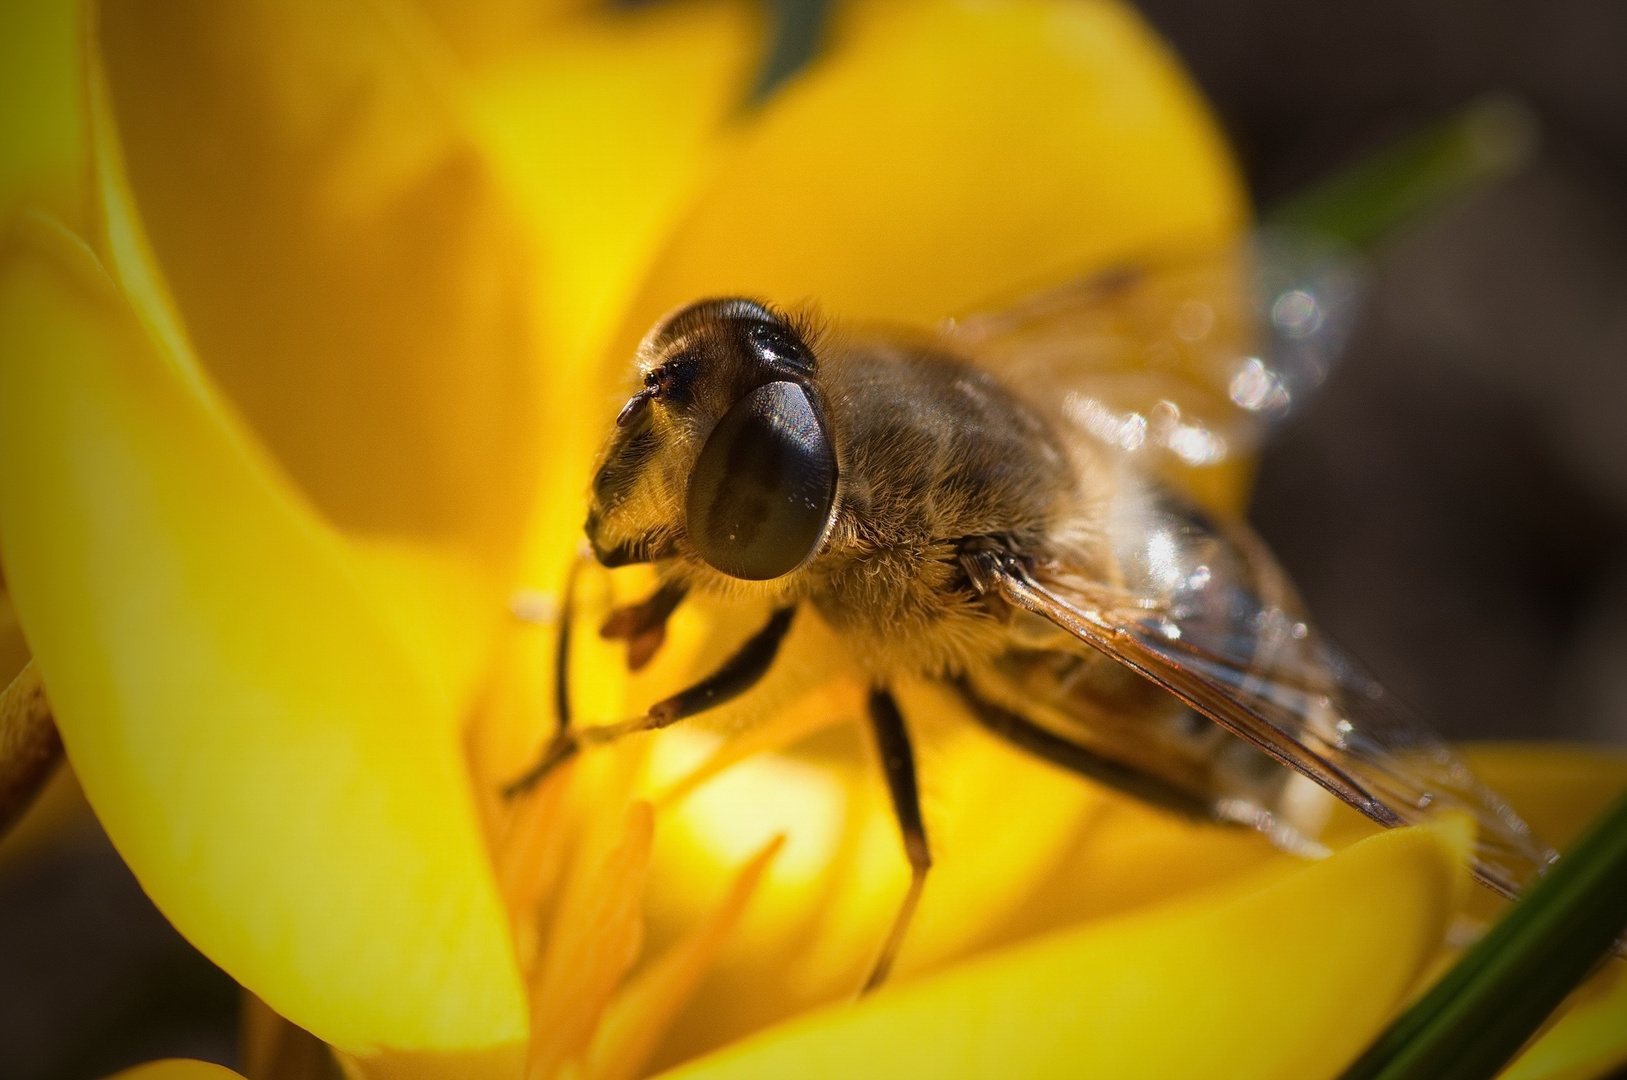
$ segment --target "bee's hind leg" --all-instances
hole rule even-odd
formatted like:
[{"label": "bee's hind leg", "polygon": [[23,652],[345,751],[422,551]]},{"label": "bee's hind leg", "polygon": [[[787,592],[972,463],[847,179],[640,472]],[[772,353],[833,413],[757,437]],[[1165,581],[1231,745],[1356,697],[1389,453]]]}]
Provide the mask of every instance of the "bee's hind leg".
[{"label": "bee's hind leg", "polygon": [[871,690],[867,707],[911,873],[911,882],[895,919],[860,993],[868,994],[885,981],[902,944],[919,901],[931,860],[921,808],[913,749],[903,717],[892,694],[884,686]]},{"label": "bee's hind leg", "polygon": [[630,671],[639,671],[649,663],[665,642],[667,621],[687,595],[688,586],[674,581],[663,582],[647,599],[638,603],[619,607],[612,611],[600,628],[600,636],[607,640],[624,640],[627,644],[627,666]]},{"label": "bee's hind leg", "polygon": [[[524,792],[584,747],[612,742],[630,734],[658,729],[730,701],[754,687],[769,670],[790,627],[796,607],[777,608],[765,626],[754,634],[710,676],[652,705],[643,716],[617,723],[577,729],[563,723],[537,763],[503,789],[507,797]],[[569,627],[562,615],[562,630]],[[560,656],[569,656],[561,645]]]},{"label": "bee's hind leg", "polygon": [[1029,718],[990,701],[978,694],[967,678],[963,675],[947,682],[963,700],[974,718],[988,730],[1021,750],[1059,767],[1191,820],[1214,821],[1214,809],[1210,799],[1104,755],[1063,737]]}]

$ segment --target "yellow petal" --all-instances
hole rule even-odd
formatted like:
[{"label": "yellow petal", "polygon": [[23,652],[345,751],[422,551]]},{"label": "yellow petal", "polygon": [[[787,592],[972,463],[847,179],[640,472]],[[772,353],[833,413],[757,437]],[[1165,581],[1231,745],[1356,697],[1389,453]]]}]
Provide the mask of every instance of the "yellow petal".
[{"label": "yellow petal", "polygon": [[1557,1023],[1501,1075],[1501,1080],[1602,1080],[1627,1063],[1627,961],[1610,960],[1603,969],[1573,995]]},{"label": "yellow petal", "polygon": [[497,62],[557,30],[559,23],[571,16],[584,14],[599,6],[592,0],[418,0],[418,4],[454,53],[468,66],[477,67]]},{"label": "yellow petal", "polygon": [[648,866],[654,825],[652,808],[644,801],[628,806],[616,844],[582,867],[560,896],[550,939],[533,974],[531,1002],[535,1036],[528,1054],[528,1076],[552,1077],[560,1067],[579,1058],[588,1049],[595,1030],[618,985],[636,959],[642,940],[642,919],[638,904]]},{"label": "yellow petal", "polygon": [[[851,723],[741,762],[692,789],[683,779],[667,795],[648,902],[653,940],[669,939],[700,916],[729,869],[778,831],[789,837],[729,949],[661,1048],[658,1061],[683,1061],[816,1006],[852,997],[899,908],[909,878],[895,817],[863,725]],[[1036,935],[1167,901],[1272,865],[1298,865],[1252,831],[1186,822],[1109,792],[1008,746],[967,719],[956,703],[923,688],[903,687],[901,703],[916,735],[926,823],[935,863],[895,970],[899,977],[934,971]],[[792,731],[863,715],[863,685],[823,687],[765,725],[721,743],[721,758],[787,724]],[[684,776],[684,760],[704,777],[712,771],[706,752],[719,736],[678,727],[662,734],[655,748],[656,768]]]},{"label": "yellow petal", "polygon": [[659,1041],[716,962],[761,881],[762,872],[782,847],[784,837],[777,837],[742,867],[718,904],[688,936],[651,963],[619,991],[596,1032],[587,1060],[587,1074],[595,1080],[631,1080],[644,1070]]},{"label": "yellow petal", "polygon": [[101,49],[135,201],[184,325],[203,362],[298,483],[333,520],[357,531],[458,541],[501,570],[512,565],[537,471],[535,353],[528,256],[476,150],[459,128],[455,94],[431,65],[415,61],[379,5],[264,1],[246,4],[183,3],[162,9],[118,1],[102,6]]},{"label": "yellow petal", "polygon": [[167,1059],[152,1062],[120,1072],[106,1080],[242,1080],[239,1074],[222,1066],[190,1059]]},{"label": "yellow petal", "polygon": [[524,1004],[501,909],[476,826],[452,707],[372,603],[340,541],[307,510],[276,473],[163,361],[84,246],[38,222],[4,249],[0,285],[0,539],[14,601],[47,686],[71,761],[109,835],[161,910],[193,943],[283,1015],[345,1049],[485,1047],[524,1039]]},{"label": "yellow petal", "polygon": [[886,990],[857,1006],[832,1009],[777,1028],[668,1075],[671,1080],[722,1080],[735,1077],[929,1077],[939,1080],[1018,1077],[1211,1078],[1306,1080],[1334,1076],[1390,1016],[1438,947],[1462,874],[1467,831],[1451,825],[1386,833],[1303,869],[1221,894],[1055,936],[906,986]]},{"label": "yellow petal", "polygon": [[[381,611],[391,619],[423,670],[439,676],[453,702],[467,701],[484,666],[495,619],[511,583],[502,559],[479,560],[476,553],[432,541],[363,536],[354,538],[356,568]],[[202,370],[135,203],[102,67],[90,62],[89,114],[97,223],[96,244],[139,321],[156,343],[178,380],[193,390],[198,405],[217,411],[227,431],[241,430],[234,411],[209,389],[210,377]]]},{"label": "yellow petal", "polygon": [[39,207],[75,225],[82,225],[84,205],[85,134],[81,56],[82,11],[79,3],[61,0],[20,0],[0,6],[0,100],[8,104],[0,113],[0,224],[10,221],[23,206]]},{"label": "yellow petal", "polygon": [[600,388],[597,364],[659,244],[703,175],[723,121],[740,106],[756,56],[761,21],[756,5],[736,0],[688,0],[630,6],[564,22],[539,40],[470,78],[467,101],[470,120],[499,180],[520,212],[541,267],[535,297],[541,320],[550,463],[539,502],[537,533],[543,548],[532,556],[550,588],[579,532],[586,475],[602,432],[598,409],[583,406]]},{"label": "yellow petal", "polygon": [[549,354],[556,362],[579,363],[587,345],[602,345],[675,213],[696,182],[721,126],[744,95],[761,23],[751,7],[736,0],[688,0],[574,20],[526,53],[471,82],[468,109],[496,168],[536,238],[549,271],[544,280]]},{"label": "yellow petal", "polygon": [[[1627,755],[1606,749],[1532,744],[1489,744],[1464,747],[1465,755],[1478,775],[1504,795],[1542,838],[1564,849],[1627,787]],[[1594,1080],[1627,1063],[1627,962],[1611,961],[1572,996],[1559,1020],[1503,1074],[1503,1080]]]},{"label": "yellow petal", "polygon": [[1129,8],[1104,0],[1010,0],[1004,3],[916,0],[867,8],[831,54],[784,88],[749,125],[665,246],[622,332],[622,356],[654,319],[674,305],[708,295],[743,292],[790,304],[811,298],[829,312],[849,317],[928,323],[1168,241],[1225,239],[1246,216],[1239,181],[1210,116],[1169,52]]},{"label": "yellow petal", "polygon": [[1524,744],[1470,744],[1461,749],[1477,775],[1506,798],[1542,839],[1563,850],[1627,787],[1627,753],[1611,748],[1528,743]]}]

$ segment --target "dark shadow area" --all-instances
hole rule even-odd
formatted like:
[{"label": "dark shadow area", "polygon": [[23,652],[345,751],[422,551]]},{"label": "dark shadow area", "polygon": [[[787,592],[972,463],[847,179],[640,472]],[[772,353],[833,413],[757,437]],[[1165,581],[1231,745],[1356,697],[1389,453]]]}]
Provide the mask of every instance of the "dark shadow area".
[{"label": "dark shadow area", "polygon": [[79,820],[50,846],[0,870],[0,997],[0,1074],[10,1080],[91,1080],[155,1058],[182,1056],[235,1065],[238,1000],[237,984],[189,945],[152,905],[103,833],[88,818]]},{"label": "dark shadow area", "polygon": [[1236,143],[1259,206],[1264,206],[1489,92],[1512,92],[1534,108],[1542,131],[1537,163],[1519,176],[1440,215],[1377,253],[1372,298],[1342,365],[1312,402],[1286,425],[1264,455],[1252,517],[1297,579],[1317,619],[1442,732],[1455,738],[1565,738],[1627,743],[1627,61],[1627,7],[1604,0],[1334,4],[1260,0],[1146,0],[1140,5],[1190,65]]}]

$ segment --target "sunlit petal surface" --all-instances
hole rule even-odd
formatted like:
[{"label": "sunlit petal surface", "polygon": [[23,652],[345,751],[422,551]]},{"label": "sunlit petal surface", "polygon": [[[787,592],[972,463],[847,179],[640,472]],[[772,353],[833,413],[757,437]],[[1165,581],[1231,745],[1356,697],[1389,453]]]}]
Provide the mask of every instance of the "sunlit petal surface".
[{"label": "sunlit petal surface", "polygon": [[421,8],[437,34],[465,65],[476,68],[498,63],[547,37],[572,16],[603,11],[604,6],[592,0],[417,0],[416,6]]},{"label": "sunlit petal surface", "polygon": [[925,323],[1087,270],[1162,242],[1225,239],[1246,216],[1237,175],[1206,109],[1165,48],[1130,9],[1111,3],[1022,0],[1007,4],[909,0],[859,7],[833,52],[791,82],[746,125],[705,191],[667,243],[624,329],[631,340],[668,307],[700,296],[744,292],[787,304],[813,299],[834,315]]},{"label": "sunlit petal surface", "polygon": [[238,1073],[218,1065],[190,1059],[169,1059],[149,1063],[120,1072],[106,1080],[242,1080]]},{"label": "sunlit petal surface", "polygon": [[[908,882],[896,825],[862,725],[848,724],[801,742],[795,752],[748,759],[666,809],[647,904],[653,940],[676,934],[709,900],[726,869],[778,832],[789,836],[786,849],[770,870],[732,948],[675,1028],[660,1060],[679,1061],[821,1004],[848,999],[861,982]],[[1266,866],[1298,865],[1247,830],[1226,830],[1183,822],[1097,788],[999,743],[957,712],[921,693],[903,699],[916,723],[928,832],[936,858],[922,904],[897,966],[899,979],[939,971],[995,947],[1188,894]],[[861,714],[861,695],[823,692],[796,707],[828,723]],[[657,766],[706,750],[716,736],[673,732],[657,751]]]},{"label": "sunlit petal surface", "polygon": [[[1478,774],[1504,794],[1539,835],[1563,849],[1573,841],[1602,810],[1627,789],[1627,754],[1588,748],[1524,744],[1470,746],[1465,753]],[[1627,962],[1611,960],[1572,996],[1558,1022],[1518,1059],[1503,1076],[1503,1080],[1596,1080],[1627,1064]]]},{"label": "sunlit petal surface", "polygon": [[1543,839],[1563,850],[1627,787],[1627,753],[1600,747],[1530,744],[1487,744],[1464,745],[1463,753],[1477,775],[1502,794]]},{"label": "sunlit petal surface", "polygon": [[[511,534],[492,545],[455,537],[351,532],[356,569],[381,611],[391,618],[423,671],[436,677],[455,703],[465,703],[473,692],[509,586],[511,562],[524,514],[515,514]],[[199,389],[212,380],[195,354],[191,330],[177,305],[166,268],[160,265],[129,179],[125,149],[106,73],[93,48],[87,66],[89,143],[92,171],[93,241],[147,332],[161,343],[163,357],[182,382]],[[220,412],[228,430],[240,431],[238,403],[223,400],[211,391],[195,396],[200,405]]]},{"label": "sunlit petal surface", "polygon": [[965,1080],[987,1077],[1248,1077],[1252,1080],[1307,1080],[1333,1076],[1387,1018],[1432,956],[1463,878],[1460,861],[1466,837],[1451,825],[1387,833],[1321,862],[1187,903],[1088,926],[884,992],[854,1007],[832,1009],[787,1024],[670,1074],[688,1080],[746,1077],[925,1077]]},{"label": "sunlit petal surface", "polygon": [[556,574],[579,535],[586,478],[610,401],[603,399],[606,363],[619,377],[629,356],[605,357],[606,340],[617,330],[631,295],[678,214],[709,170],[725,127],[738,118],[762,31],[759,8],[741,0],[666,0],[660,4],[630,5],[552,23],[547,33],[521,39],[467,77],[467,121],[513,205],[541,267],[534,296],[541,323],[548,463],[538,504],[534,561],[547,574]]},{"label": "sunlit petal surface", "polygon": [[525,1036],[524,1008],[500,906],[472,811],[453,709],[376,606],[344,546],[240,434],[166,363],[84,247],[46,223],[37,222],[7,246],[0,295],[0,542],[14,601],[48,688],[71,760],[103,825],[160,909],[203,951],[283,1014],[341,1048],[479,1048],[516,1042]]},{"label": "sunlit petal surface", "polygon": [[112,1],[102,6],[99,41],[136,207],[200,360],[315,504],[341,526],[375,535],[430,538],[467,545],[498,573],[513,565],[537,470],[537,332],[529,301],[533,268],[481,155],[462,129],[456,86],[391,18],[388,4],[264,2],[226,5],[180,0],[156,6]]}]

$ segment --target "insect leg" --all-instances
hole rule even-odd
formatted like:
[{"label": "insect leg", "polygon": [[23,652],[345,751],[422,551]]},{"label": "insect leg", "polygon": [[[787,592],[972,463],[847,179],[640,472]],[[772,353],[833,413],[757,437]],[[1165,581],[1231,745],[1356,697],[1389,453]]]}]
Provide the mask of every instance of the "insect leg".
[{"label": "insect leg", "polygon": [[890,931],[860,992],[866,994],[878,988],[885,980],[902,944],[919,901],[931,860],[921,808],[913,750],[902,715],[891,693],[884,686],[871,690],[868,703],[870,717],[895,814],[901,831],[905,853],[911,867],[911,882]]},{"label": "insect leg", "polygon": [[638,671],[647,665],[664,643],[667,621],[687,595],[688,587],[682,583],[669,581],[664,583],[649,597],[639,603],[620,607],[611,612],[600,629],[600,636],[607,640],[623,640],[627,642],[627,664],[630,671]]},{"label": "insect leg", "polygon": [[570,648],[574,620],[576,586],[584,557],[571,562],[562,593],[556,627],[554,659],[554,733],[538,762],[522,776],[504,787],[502,793],[505,798],[511,798],[530,789],[569,755],[571,743]]},{"label": "insect leg", "polygon": [[1214,821],[1214,812],[1210,800],[1138,769],[1107,757],[1060,735],[1022,715],[981,697],[963,675],[948,682],[967,705],[974,718],[990,731],[1022,750],[1050,763],[1190,819]]},{"label": "insect leg", "polygon": [[574,620],[576,587],[583,558],[573,561],[568,572],[562,596],[556,631],[554,662],[554,697],[556,738],[570,728],[571,721],[571,703],[569,689],[570,645]]},{"label": "insect leg", "polygon": [[710,676],[652,705],[644,716],[612,724],[580,729],[566,729],[559,732],[536,764],[504,788],[504,795],[511,796],[526,791],[583,747],[608,743],[630,734],[658,729],[725,703],[754,687],[768,671],[791,624],[795,606],[776,609],[765,626],[751,637]]}]

